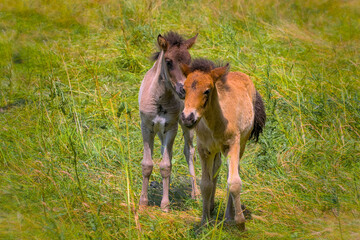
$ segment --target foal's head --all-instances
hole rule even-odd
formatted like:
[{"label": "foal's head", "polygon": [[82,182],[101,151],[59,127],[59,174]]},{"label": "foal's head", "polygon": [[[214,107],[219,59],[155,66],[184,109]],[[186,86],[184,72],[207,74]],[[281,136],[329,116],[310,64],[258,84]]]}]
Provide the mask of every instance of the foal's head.
[{"label": "foal's head", "polygon": [[[182,72],[180,68],[180,64],[190,64],[191,60],[191,57],[188,50],[192,47],[196,40],[197,35],[187,40],[184,40],[183,37],[176,33],[171,31],[163,36],[159,35],[157,39],[158,44],[160,48],[164,51],[164,55],[163,59],[160,59],[164,65],[166,73],[169,77],[165,79],[169,83],[171,87],[178,95],[182,100],[186,96],[183,88],[185,79],[186,79]],[[155,61],[159,57],[159,53],[155,53],[153,57]]]},{"label": "foal's head", "polygon": [[195,59],[190,66],[185,64],[181,64],[181,68],[184,74],[187,78],[185,82],[184,89],[186,93],[185,96],[185,107],[182,113],[181,118],[185,126],[191,128],[195,126],[199,121],[203,115],[209,105],[212,96],[216,90],[215,87],[215,83],[219,80],[223,79],[224,76],[227,72],[229,64],[222,67],[215,67],[214,63],[208,60],[204,59]]}]

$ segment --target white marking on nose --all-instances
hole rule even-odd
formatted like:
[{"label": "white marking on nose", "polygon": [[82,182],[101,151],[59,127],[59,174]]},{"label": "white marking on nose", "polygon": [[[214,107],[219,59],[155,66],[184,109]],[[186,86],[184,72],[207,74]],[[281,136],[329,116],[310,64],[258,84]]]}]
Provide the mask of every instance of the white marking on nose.
[{"label": "white marking on nose", "polygon": [[192,112],[196,118],[197,117],[196,110],[197,109],[189,108],[191,109],[184,108],[183,113],[185,118],[189,117]]}]

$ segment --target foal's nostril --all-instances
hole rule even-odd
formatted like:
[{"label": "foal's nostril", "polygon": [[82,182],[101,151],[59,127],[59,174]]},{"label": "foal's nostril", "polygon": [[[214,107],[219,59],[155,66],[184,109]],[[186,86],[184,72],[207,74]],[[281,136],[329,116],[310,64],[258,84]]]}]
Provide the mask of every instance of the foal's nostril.
[{"label": "foal's nostril", "polygon": [[194,120],[194,113],[193,112],[189,115],[187,120],[193,122]]},{"label": "foal's nostril", "polygon": [[185,120],[185,115],[183,111],[181,114],[181,119],[184,120]]},{"label": "foal's nostril", "polygon": [[183,87],[184,86],[180,86],[180,93],[185,95],[185,91]]},{"label": "foal's nostril", "polygon": [[185,91],[182,85],[180,85],[179,89],[178,94],[181,99],[185,99]]},{"label": "foal's nostril", "polygon": [[195,114],[192,112],[188,115],[186,116],[183,111],[181,114],[181,119],[183,123],[187,126],[191,126],[196,122],[195,118]]}]

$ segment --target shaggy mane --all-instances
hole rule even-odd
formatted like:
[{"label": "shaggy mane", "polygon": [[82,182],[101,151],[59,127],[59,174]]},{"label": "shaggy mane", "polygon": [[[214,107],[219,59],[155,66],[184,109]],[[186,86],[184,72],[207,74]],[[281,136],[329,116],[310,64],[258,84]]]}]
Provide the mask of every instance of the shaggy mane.
[{"label": "shaggy mane", "polygon": [[[220,61],[219,61],[215,63],[210,60],[202,58],[196,58],[198,59],[194,59],[191,64],[190,67],[191,72],[193,72],[197,70],[205,73],[209,73],[215,68],[222,67],[226,65],[226,64]],[[230,67],[228,67],[227,72],[228,72]]]},{"label": "shaggy mane", "polygon": [[[165,33],[163,37],[165,38],[170,45],[171,46],[179,46],[185,42],[185,39],[179,34],[175,32],[171,31]],[[160,54],[160,51],[159,51],[152,54],[151,59],[152,61],[156,61],[158,58]]]},{"label": "shaggy mane", "polygon": [[200,71],[207,73],[208,73],[213,69],[215,68],[215,63],[207,59],[201,58],[196,58],[198,59],[194,59],[191,64],[190,67],[191,72],[193,72],[197,70]]},{"label": "shaggy mane", "polygon": [[184,43],[185,40],[184,39],[181,35],[175,32],[171,31],[167,33],[164,36],[164,37],[168,42],[171,46],[175,46],[175,45],[179,46]]}]

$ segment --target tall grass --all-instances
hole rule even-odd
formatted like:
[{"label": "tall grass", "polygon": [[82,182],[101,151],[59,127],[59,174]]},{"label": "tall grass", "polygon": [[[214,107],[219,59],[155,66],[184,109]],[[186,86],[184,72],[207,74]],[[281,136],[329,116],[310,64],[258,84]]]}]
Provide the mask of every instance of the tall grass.
[{"label": "tall grass", "polygon": [[[240,237],[254,239],[360,239],[360,183],[359,179],[360,163],[360,108],[360,57],[360,6],[357,1],[289,1],[265,0],[253,2],[239,1],[113,1],[73,1],[5,0],[0,3],[0,222],[0,237],[6,239],[64,239],[93,238],[224,239]],[[223,223],[226,189],[226,167],[221,169],[216,197],[215,223],[206,228],[200,228],[201,202],[190,199],[188,170],[182,153],[183,143],[181,132],[177,136],[174,151],[171,191],[172,211],[165,215],[156,206],[139,212],[138,203],[142,179],[141,172],[142,144],[138,113],[137,94],[143,75],[153,64],[147,59],[155,49],[156,36],[172,29],[188,37],[200,33],[197,42],[191,51],[193,57],[206,57],[230,62],[232,71],[242,71],[251,76],[258,90],[264,98],[268,120],[259,144],[249,143],[241,164],[241,176],[243,183],[242,201],[253,214],[247,225],[248,231],[241,234],[233,227]],[[159,204],[161,175],[156,165],[151,178],[150,199],[153,204]],[[154,157],[155,164],[160,162],[160,144],[156,142]],[[200,163],[196,161],[197,172],[200,176]]]}]

